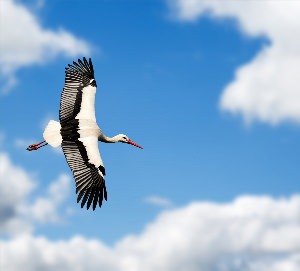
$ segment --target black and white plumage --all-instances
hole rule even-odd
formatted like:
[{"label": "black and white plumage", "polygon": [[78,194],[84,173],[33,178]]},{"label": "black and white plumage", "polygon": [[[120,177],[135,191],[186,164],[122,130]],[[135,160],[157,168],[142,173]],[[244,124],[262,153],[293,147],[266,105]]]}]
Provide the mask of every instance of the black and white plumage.
[{"label": "black and white plumage", "polygon": [[98,141],[110,143],[121,142],[130,144],[140,148],[142,147],[133,142],[125,134],[120,134],[112,138],[106,137],[96,123],[95,110],[95,97],[97,84],[94,75],[93,65],[91,59],[87,61],[84,57],[82,62],[79,58],[77,63],[69,64],[66,70],[65,84],[61,95],[59,115],[60,123],[52,120],[48,123],[43,135],[45,140],[36,144],[31,145],[27,148],[29,151],[38,149],[48,143],[54,147],[61,145],[63,152],[74,177],[76,184],[77,202],[81,201],[81,207],[87,206],[87,210],[92,205],[94,211],[98,204],[100,208],[104,199],[107,200],[107,193],[105,183],[105,169],[99,152]]}]

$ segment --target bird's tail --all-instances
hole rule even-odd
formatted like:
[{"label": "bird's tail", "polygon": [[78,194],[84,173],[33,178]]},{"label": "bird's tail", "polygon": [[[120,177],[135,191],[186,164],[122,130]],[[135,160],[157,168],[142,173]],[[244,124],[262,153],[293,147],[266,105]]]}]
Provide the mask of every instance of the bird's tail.
[{"label": "bird's tail", "polygon": [[53,147],[58,147],[62,142],[62,137],[60,133],[61,126],[59,122],[52,120],[50,120],[43,134],[45,141]]}]

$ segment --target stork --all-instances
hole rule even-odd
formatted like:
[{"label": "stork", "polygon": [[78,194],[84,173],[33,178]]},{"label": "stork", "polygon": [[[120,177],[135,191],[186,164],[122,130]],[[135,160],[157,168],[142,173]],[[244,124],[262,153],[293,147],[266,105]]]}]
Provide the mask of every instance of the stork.
[{"label": "stork", "polygon": [[94,75],[93,65],[90,58],[88,62],[84,56],[83,60],[78,59],[78,63],[69,64],[65,71],[65,84],[61,95],[59,115],[59,121],[50,120],[43,133],[44,140],[35,144],[30,145],[27,149],[29,151],[37,150],[49,144],[53,147],[61,146],[68,164],[73,174],[76,184],[77,203],[81,201],[81,209],[86,204],[87,210],[92,205],[94,211],[98,203],[101,208],[103,199],[107,200],[107,192],[105,184],[105,168],[99,152],[98,141],[109,143],[113,143],[120,142],[130,144],[142,149],[142,147],[131,140],[125,134],[119,134],[111,138],[104,135],[96,122],[95,109],[95,97],[97,84]]}]

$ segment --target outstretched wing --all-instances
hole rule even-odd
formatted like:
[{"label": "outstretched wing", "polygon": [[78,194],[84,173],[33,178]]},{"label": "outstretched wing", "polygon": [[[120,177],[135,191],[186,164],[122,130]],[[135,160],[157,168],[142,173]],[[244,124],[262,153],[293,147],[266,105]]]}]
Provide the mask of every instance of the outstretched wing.
[{"label": "outstretched wing", "polygon": [[64,88],[61,96],[59,117],[61,126],[62,148],[67,161],[73,173],[74,178],[76,182],[76,192],[78,195],[77,202],[81,201],[81,208],[87,203],[87,210],[93,202],[93,210],[95,210],[97,204],[101,207],[103,199],[107,200],[107,195],[104,178],[105,172],[98,148],[98,139],[97,132],[99,129],[96,124],[95,111],[95,102],[96,84],[93,67],[91,59],[88,61],[84,57],[82,62],[79,58],[77,63],[75,62],[66,69],[66,75]]},{"label": "outstretched wing", "polygon": [[93,64],[90,58],[88,62],[85,57],[83,60],[78,59],[78,63],[74,62],[67,67],[65,73],[65,84],[61,95],[59,115],[60,122],[62,126],[67,122],[73,119],[78,118],[91,119],[95,120],[95,97],[96,89],[97,85],[94,77],[94,73]]},{"label": "outstretched wing", "polygon": [[[81,204],[82,209],[87,202],[87,210],[93,202],[93,210],[95,210],[97,203],[101,207],[103,199],[107,200],[107,194],[104,177],[105,175],[105,169],[103,166],[98,147],[98,138],[93,136],[81,138],[78,136],[78,132],[74,132],[72,136],[69,129],[66,133],[62,128],[62,135],[63,139],[62,144],[62,148],[67,161],[73,173],[76,184],[76,194],[78,194],[77,203],[82,199]],[[69,133],[69,136],[65,135]]]}]

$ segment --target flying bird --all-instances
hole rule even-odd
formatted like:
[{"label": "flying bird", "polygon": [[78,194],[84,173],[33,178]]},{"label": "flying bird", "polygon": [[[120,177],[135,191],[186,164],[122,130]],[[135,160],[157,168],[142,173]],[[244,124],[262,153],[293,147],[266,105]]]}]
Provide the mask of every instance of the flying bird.
[{"label": "flying bird", "polygon": [[94,75],[94,68],[90,58],[88,62],[84,56],[83,60],[78,59],[78,62],[73,61],[73,64],[69,64],[65,71],[65,82],[60,101],[59,122],[50,120],[45,129],[43,134],[44,140],[35,144],[30,145],[27,149],[29,151],[37,150],[49,144],[53,147],[61,146],[68,164],[73,174],[76,184],[77,203],[81,201],[81,209],[86,205],[88,210],[91,205],[94,211],[98,204],[101,208],[103,199],[107,200],[107,192],[105,184],[105,168],[99,152],[98,141],[109,143],[113,143],[120,142],[130,144],[139,148],[143,149],[142,147],[131,140],[125,134],[119,134],[111,138],[106,136],[101,130],[96,122],[95,109],[95,97],[97,85]]}]

